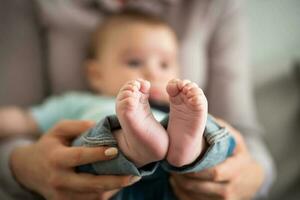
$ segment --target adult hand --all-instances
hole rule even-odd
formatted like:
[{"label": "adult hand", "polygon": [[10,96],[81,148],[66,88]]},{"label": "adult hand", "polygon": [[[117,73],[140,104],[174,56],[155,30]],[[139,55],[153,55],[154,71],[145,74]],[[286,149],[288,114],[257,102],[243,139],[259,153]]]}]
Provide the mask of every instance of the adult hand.
[{"label": "adult hand", "polygon": [[36,143],[23,147],[16,148],[13,152],[11,158],[11,168],[17,180],[25,187],[40,194],[47,199],[54,199],[71,200],[82,199],[86,200],[95,199],[107,199],[113,195],[118,189],[129,185],[138,180],[138,177],[128,176],[97,176],[85,173],[75,173],[74,167],[96,161],[112,159],[115,156],[106,156],[108,147],[96,147],[92,148],[82,147],[69,147],[71,141],[83,132],[92,127],[94,123],[90,121],[75,121],[67,120],[59,123],[46,134],[39,139]]},{"label": "adult hand", "polygon": [[192,173],[180,175],[178,174],[173,174],[170,179],[171,184],[175,194],[180,200],[245,200],[253,198],[260,187],[264,179],[264,173],[263,169],[257,161],[253,159],[248,151],[244,141],[240,133],[222,120],[218,120],[221,125],[226,127],[232,134],[236,140],[237,145],[233,155],[223,162],[216,166],[197,173]]}]

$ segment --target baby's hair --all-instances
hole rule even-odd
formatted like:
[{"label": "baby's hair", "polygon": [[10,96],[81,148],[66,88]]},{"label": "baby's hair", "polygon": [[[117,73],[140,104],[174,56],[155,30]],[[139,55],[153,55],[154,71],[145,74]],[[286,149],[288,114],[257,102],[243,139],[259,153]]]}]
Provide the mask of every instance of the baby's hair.
[{"label": "baby's hair", "polygon": [[[89,59],[93,59],[97,57],[98,50],[99,51],[101,51],[101,46],[104,46],[105,41],[107,34],[112,28],[121,24],[123,24],[135,22],[144,23],[150,25],[156,25],[160,26],[167,27],[173,32],[172,29],[168,23],[162,19],[154,15],[139,11],[130,9],[131,10],[125,10],[121,12],[114,14],[110,15],[101,22],[92,35],[90,42],[90,46],[89,47],[87,56]],[[176,36],[174,32],[175,38]]]}]

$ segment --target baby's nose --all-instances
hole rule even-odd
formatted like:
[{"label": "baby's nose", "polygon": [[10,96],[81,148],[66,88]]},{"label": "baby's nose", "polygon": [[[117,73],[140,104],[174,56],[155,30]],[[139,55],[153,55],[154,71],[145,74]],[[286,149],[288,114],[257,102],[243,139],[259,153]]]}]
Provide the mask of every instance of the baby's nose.
[{"label": "baby's nose", "polygon": [[155,71],[155,67],[147,67],[145,70],[144,74],[145,78],[146,79],[150,81],[154,80],[158,78],[158,73],[159,73],[156,69]]}]

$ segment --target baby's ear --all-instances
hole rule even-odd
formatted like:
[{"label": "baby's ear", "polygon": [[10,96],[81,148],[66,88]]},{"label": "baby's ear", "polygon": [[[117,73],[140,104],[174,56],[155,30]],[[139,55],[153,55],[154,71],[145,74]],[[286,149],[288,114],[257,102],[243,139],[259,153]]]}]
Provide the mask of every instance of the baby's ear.
[{"label": "baby's ear", "polygon": [[98,60],[88,59],[90,60],[86,60],[84,64],[85,66],[85,72],[87,79],[88,82],[92,89],[99,91],[100,89],[102,78],[101,71],[101,67],[99,62],[96,61]]}]

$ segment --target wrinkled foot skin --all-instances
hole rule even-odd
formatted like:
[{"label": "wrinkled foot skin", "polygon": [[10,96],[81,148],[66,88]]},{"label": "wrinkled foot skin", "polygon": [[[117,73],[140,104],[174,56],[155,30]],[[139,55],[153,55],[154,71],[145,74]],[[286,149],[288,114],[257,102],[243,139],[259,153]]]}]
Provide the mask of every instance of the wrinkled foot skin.
[{"label": "wrinkled foot skin", "polygon": [[170,164],[174,166],[179,167],[192,163],[200,154],[202,149],[202,139],[207,117],[207,101],[205,96],[202,90],[196,84],[186,80],[173,79],[168,83],[167,87],[167,91],[169,95],[170,103],[170,109],[169,122],[168,126],[167,131],[169,135],[169,147],[167,156],[167,160]]},{"label": "wrinkled foot skin", "polygon": [[150,107],[148,100],[150,88],[150,82],[139,79],[138,80],[128,81],[121,89],[117,97],[116,104],[116,112],[123,131],[120,136],[119,146],[126,156],[139,167],[152,162],[164,159],[168,149],[168,136],[165,129],[157,122],[152,113]]}]

